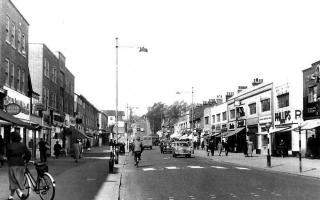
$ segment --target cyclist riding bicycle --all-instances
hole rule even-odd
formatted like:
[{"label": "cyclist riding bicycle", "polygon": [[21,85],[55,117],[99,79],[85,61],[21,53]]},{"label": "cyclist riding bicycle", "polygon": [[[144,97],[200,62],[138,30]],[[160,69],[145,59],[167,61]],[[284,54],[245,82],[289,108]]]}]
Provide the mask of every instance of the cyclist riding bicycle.
[{"label": "cyclist riding bicycle", "polygon": [[137,137],[135,141],[134,140],[133,149],[134,154],[134,158],[135,160],[137,156],[138,157],[140,161],[141,159],[141,154],[143,150],[143,146],[141,140],[140,142],[140,137]]}]

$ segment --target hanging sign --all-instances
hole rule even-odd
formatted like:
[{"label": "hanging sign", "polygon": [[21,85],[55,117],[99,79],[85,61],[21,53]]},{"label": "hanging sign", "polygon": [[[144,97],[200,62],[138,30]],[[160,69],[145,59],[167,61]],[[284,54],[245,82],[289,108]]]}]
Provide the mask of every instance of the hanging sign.
[{"label": "hanging sign", "polygon": [[12,115],[16,115],[20,113],[21,112],[21,108],[18,104],[14,103],[10,103],[6,105],[5,108],[6,112]]}]

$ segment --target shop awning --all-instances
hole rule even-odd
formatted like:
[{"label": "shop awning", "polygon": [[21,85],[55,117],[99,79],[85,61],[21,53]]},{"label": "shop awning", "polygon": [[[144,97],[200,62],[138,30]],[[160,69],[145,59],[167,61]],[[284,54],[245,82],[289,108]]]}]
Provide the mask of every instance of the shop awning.
[{"label": "shop awning", "polygon": [[188,139],[188,135],[186,134],[182,136],[178,139],[180,140],[183,140]]},{"label": "shop awning", "polygon": [[227,132],[227,134],[223,136],[225,137],[229,137],[234,135],[238,133],[244,129],[246,127],[240,127],[242,128],[238,128],[233,131],[232,131]]},{"label": "shop awning", "polygon": [[221,137],[218,135],[221,135],[221,132],[217,132],[212,135],[212,136],[217,137]]},{"label": "shop awning", "polygon": [[279,128],[270,128],[269,133],[270,134],[278,132],[281,132],[289,129],[291,127],[283,127]]},{"label": "shop awning", "polygon": [[72,137],[80,139],[88,139],[91,137],[89,137],[84,133],[83,133],[77,129],[70,127],[70,129],[72,133]]},{"label": "shop awning", "polygon": [[2,110],[0,110],[0,119],[13,125],[15,125],[25,127],[29,129],[34,129],[34,127],[33,127],[27,123],[22,121],[19,119],[11,115],[6,112],[5,112]]}]

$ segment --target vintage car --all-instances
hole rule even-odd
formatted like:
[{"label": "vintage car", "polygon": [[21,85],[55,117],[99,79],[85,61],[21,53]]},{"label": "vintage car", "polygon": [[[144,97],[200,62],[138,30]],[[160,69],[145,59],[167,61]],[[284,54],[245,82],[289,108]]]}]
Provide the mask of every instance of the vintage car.
[{"label": "vintage car", "polygon": [[165,153],[170,153],[171,155],[172,151],[172,146],[170,142],[163,142],[162,149],[163,147],[162,151],[163,155]]},{"label": "vintage car", "polygon": [[178,157],[176,156],[181,155],[187,157],[189,157],[190,159],[192,151],[192,147],[190,146],[188,142],[182,141],[177,141],[172,143],[172,153],[173,157]]}]

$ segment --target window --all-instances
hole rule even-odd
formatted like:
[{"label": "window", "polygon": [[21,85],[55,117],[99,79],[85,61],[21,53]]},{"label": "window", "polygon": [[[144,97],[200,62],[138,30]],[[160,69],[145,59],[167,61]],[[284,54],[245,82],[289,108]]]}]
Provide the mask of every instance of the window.
[{"label": "window", "polygon": [[217,122],[220,122],[221,118],[221,114],[217,114]]},{"label": "window", "polygon": [[57,83],[57,71],[55,66],[53,66],[52,69],[52,79],[54,83]]},{"label": "window", "polygon": [[317,86],[313,86],[315,87],[309,87],[308,92],[308,103],[316,102],[317,100]]},{"label": "window", "polygon": [[17,79],[17,91],[19,91],[20,93],[21,89],[21,81],[20,83],[21,77],[21,72],[20,67],[17,67],[17,77],[16,75]]},{"label": "window", "polygon": [[22,38],[21,41],[22,39],[21,50],[23,55],[27,54],[26,53],[26,39],[24,34],[22,34]]},{"label": "window", "polygon": [[212,123],[215,123],[215,115],[212,115]]},{"label": "window", "polygon": [[230,110],[230,119],[235,119],[235,109],[231,109],[233,110]]},{"label": "window", "polygon": [[20,54],[21,52],[21,31],[19,28],[18,33],[17,45],[17,49]]},{"label": "window", "polygon": [[263,112],[270,111],[270,99],[264,99],[266,100],[261,100],[261,111]]},{"label": "window", "polygon": [[10,78],[10,87],[13,88],[14,88],[14,63],[11,62],[10,65],[10,72],[9,70]]},{"label": "window", "polygon": [[47,88],[43,87],[43,93],[42,97],[43,95],[42,101],[45,106],[47,106],[46,98],[47,100],[46,95],[46,89]]},{"label": "window", "polygon": [[223,112],[222,114],[222,118],[224,119],[222,119],[223,121],[227,120],[226,112]]},{"label": "window", "polygon": [[7,59],[5,59],[5,85],[8,86],[9,86],[10,82],[9,79],[10,81],[9,72],[9,60]]},{"label": "window", "polygon": [[209,117],[205,117],[205,123],[206,125],[209,124]]},{"label": "window", "polygon": [[50,78],[49,72],[50,74],[49,67],[49,63],[47,59],[45,57],[44,62],[44,75],[49,78]]},{"label": "window", "polygon": [[285,93],[287,94],[284,94],[277,96],[278,100],[278,108],[288,107],[289,105],[289,93]]},{"label": "window", "polygon": [[21,72],[21,77],[20,82],[21,80],[21,84],[20,88],[22,93],[25,93],[25,72],[23,69]]},{"label": "window", "polygon": [[16,24],[12,23],[11,36],[11,42],[10,40],[12,47],[16,48],[15,47],[15,25]]},{"label": "window", "polygon": [[10,43],[10,19],[7,15],[6,20],[6,42]]},{"label": "window", "polygon": [[256,103],[253,103],[249,104],[249,109],[250,115],[256,114]]},{"label": "window", "polygon": [[50,89],[46,88],[46,99],[47,105],[51,105],[50,102],[50,97],[49,90]]}]

